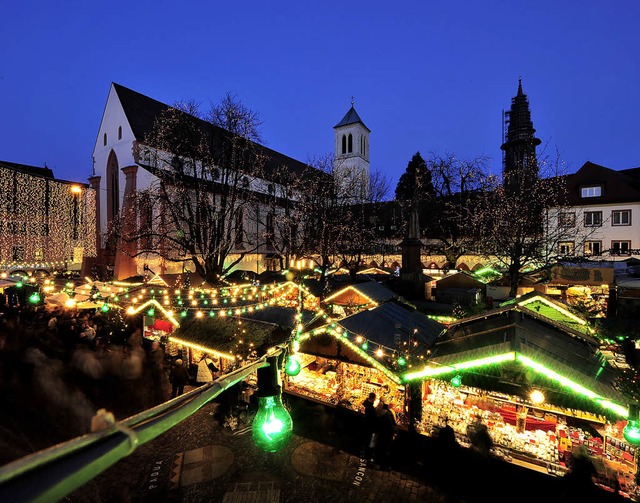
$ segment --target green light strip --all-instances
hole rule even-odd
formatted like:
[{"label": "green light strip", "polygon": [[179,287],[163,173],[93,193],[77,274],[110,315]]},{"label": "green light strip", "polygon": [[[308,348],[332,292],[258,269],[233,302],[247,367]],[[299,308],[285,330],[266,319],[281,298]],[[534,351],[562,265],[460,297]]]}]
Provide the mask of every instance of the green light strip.
[{"label": "green light strip", "polygon": [[517,360],[524,365],[553,380],[577,393],[593,400],[603,407],[623,417],[628,417],[628,409],[624,407],[614,403],[579,384],[569,379],[521,354],[517,354]]},{"label": "green light strip", "polygon": [[434,377],[453,372],[514,360],[556,382],[576,393],[592,400],[604,408],[609,410],[622,417],[628,417],[628,409],[605,398],[564,376],[556,372],[524,355],[510,352],[483,358],[458,363],[448,366],[426,367],[421,371],[410,373],[404,375],[404,381],[409,381],[417,379]]},{"label": "green light strip", "polygon": [[557,311],[566,316],[572,319],[576,322],[582,325],[586,325],[587,323],[585,320],[575,315],[569,311],[555,304],[547,299],[543,297],[535,296],[531,298],[517,303],[523,307],[532,302],[538,301]]},{"label": "green light strip", "polygon": [[506,361],[512,361],[516,359],[515,351],[507,353],[476,359],[454,364],[450,366],[425,367],[423,370],[416,372],[405,374],[404,380],[408,381],[425,377],[432,377],[456,371],[479,367],[499,363]]}]

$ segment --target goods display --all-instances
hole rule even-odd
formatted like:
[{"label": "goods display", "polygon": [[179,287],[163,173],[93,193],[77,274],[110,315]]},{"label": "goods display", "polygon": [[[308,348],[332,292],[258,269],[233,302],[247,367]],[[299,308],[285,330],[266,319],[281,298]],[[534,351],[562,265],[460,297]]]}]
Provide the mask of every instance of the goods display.
[{"label": "goods display", "polygon": [[[431,380],[424,383],[422,421],[416,425],[419,432],[429,435],[435,429],[447,424],[452,427],[461,445],[469,445],[468,428],[479,419],[485,424],[496,447],[496,453],[509,461],[514,458],[544,467],[553,475],[562,475],[570,468],[573,454],[576,448],[585,450],[594,461],[597,472],[596,482],[608,488],[619,486],[622,492],[629,495],[636,494],[635,474],[637,467],[637,450],[622,439],[622,425],[600,424],[601,417],[586,413],[580,414],[576,411],[567,411],[568,415],[550,412],[519,403],[517,398],[501,394],[493,395],[477,389],[466,387],[457,388],[444,381]],[[593,422],[575,419],[580,416],[597,420]]]},{"label": "goods display", "polygon": [[404,405],[404,388],[392,382],[377,369],[306,354],[300,352],[295,356],[301,361],[302,369],[298,375],[287,377],[286,391],[328,404],[343,407],[358,412],[363,412],[361,405],[370,392],[375,393],[377,398],[385,402],[395,413],[398,426],[406,426],[408,422]]}]

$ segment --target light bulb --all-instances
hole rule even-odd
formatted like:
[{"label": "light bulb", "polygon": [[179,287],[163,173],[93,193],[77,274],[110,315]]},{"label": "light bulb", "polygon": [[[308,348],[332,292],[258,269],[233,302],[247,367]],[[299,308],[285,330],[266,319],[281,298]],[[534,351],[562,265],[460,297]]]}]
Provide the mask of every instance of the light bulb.
[{"label": "light bulb", "polygon": [[459,375],[455,375],[451,380],[451,384],[452,386],[457,388],[461,386],[462,382],[462,377]]},{"label": "light bulb", "polygon": [[103,312],[107,312],[109,311],[109,307],[107,303],[103,303],[103,305],[101,307],[101,311]]},{"label": "light bulb", "polygon": [[258,404],[259,407],[253,422],[252,429],[252,434],[254,441],[258,447],[267,452],[275,452],[282,448],[288,441],[292,433],[293,423],[290,415],[282,403],[281,394],[272,396],[258,397]]},{"label": "light bulb", "polygon": [[623,430],[623,436],[630,444],[635,445],[640,445],[640,426],[636,420],[629,420]]},{"label": "light bulb", "polygon": [[295,376],[299,374],[301,370],[301,365],[298,359],[289,355],[285,368],[285,373],[290,376]]}]

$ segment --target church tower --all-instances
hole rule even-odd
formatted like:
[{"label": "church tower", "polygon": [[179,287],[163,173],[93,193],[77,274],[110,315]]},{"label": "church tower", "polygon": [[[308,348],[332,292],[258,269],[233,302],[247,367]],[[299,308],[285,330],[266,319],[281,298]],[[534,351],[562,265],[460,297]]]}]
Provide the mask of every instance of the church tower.
[{"label": "church tower", "polygon": [[360,118],[353,105],[353,100],[350,109],[338,124],[334,125],[335,140],[334,175],[337,179],[340,190],[343,194],[349,194],[357,202],[366,201],[369,196],[370,165],[369,158],[369,137],[370,131]]},{"label": "church tower", "polygon": [[503,152],[503,183],[506,189],[511,192],[516,192],[530,184],[538,178],[538,166],[536,152],[536,148],[542,141],[534,136],[536,131],[533,127],[527,96],[523,92],[521,79],[519,79],[517,95],[512,100],[511,109],[504,113],[504,142],[501,146]]}]

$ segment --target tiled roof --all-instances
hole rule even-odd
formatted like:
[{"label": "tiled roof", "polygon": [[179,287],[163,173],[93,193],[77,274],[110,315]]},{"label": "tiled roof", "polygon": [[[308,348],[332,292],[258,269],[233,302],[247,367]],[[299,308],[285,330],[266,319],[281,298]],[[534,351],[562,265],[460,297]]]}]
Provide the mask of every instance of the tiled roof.
[{"label": "tiled roof", "polygon": [[54,179],[53,171],[47,167],[39,167],[27,165],[5,161],[0,161],[0,166],[8,169],[15,170],[27,173],[33,175],[47,178]]},{"label": "tiled roof", "polygon": [[428,347],[432,345],[437,336],[442,332],[445,326],[428,318],[420,312],[407,309],[394,302],[388,302],[373,309],[362,311],[339,321],[338,324],[350,332],[361,335],[369,340],[387,347],[396,347],[395,334],[399,334],[402,341],[407,341],[410,336],[415,340]]},{"label": "tiled roof", "polygon": [[356,111],[354,107],[352,106],[345,116],[342,119],[339,123],[334,126],[335,129],[339,127],[348,125],[358,123],[362,124],[368,131],[370,131],[359,116]]},{"label": "tiled roof", "polygon": [[[617,171],[588,161],[575,173],[567,176],[567,192],[569,205],[578,206],[589,204],[610,204],[640,201],[640,167]],[[602,185],[602,195],[598,197],[581,198],[581,187]]]},{"label": "tiled roof", "polygon": [[[163,103],[116,83],[112,83],[119,98],[128,121],[137,140],[144,141],[146,135],[153,130],[155,119],[163,112],[171,107]],[[298,176],[312,172],[322,173],[318,170],[310,169],[308,165],[262,145],[258,145],[259,153],[266,157],[265,172],[275,175],[282,166],[286,167],[288,171]],[[198,123],[215,138],[221,141],[233,133],[191,115],[192,120]]]}]

